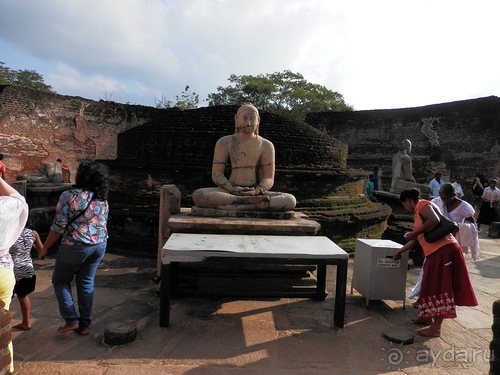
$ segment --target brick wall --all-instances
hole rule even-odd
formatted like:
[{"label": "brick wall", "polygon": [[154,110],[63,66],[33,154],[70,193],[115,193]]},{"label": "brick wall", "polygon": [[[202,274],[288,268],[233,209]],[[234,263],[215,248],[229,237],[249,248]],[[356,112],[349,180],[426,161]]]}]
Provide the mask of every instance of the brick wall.
[{"label": "brick wall", "polygon": [[59,157],[70,167],[72,179],[80,161],[87,158],[98,159],[115,159],[117,152],[117,134],[126,130],[150,121],[163,112],[154,108],[113,103],[47,93],[11,86],[0,86],[0,153],[4,154],[4,162],[7,168],[6,181],[15,181],[17,175],[33,173],[44,163],[55,162]]}]

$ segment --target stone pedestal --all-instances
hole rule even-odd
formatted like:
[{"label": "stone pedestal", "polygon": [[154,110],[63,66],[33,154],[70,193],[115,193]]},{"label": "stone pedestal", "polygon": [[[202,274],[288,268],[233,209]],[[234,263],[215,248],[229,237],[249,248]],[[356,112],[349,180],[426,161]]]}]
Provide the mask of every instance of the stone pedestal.
[{"label": "stone pedestal", "polygon": [[193,206],[191,209],[190,214],[193,216],[210,217],[243,218],[268,219],[281,220],[288,220],[296,218],[294,211],[286,211],[282,212],[276,211],[261,211],[257,210],[253,211],[248,211],[226,210],[215,208],[204,208]]},{"label": "stone pedestal", "polygon": [[[158,262],[158,277],[161,271],[161,248],[172,233],[217,234],[302,236],[314,236],[320,231],[321,225],[303,214],[294,211],[284,212],[252,211],[247,212],[239,211],[227,212],[223,210],[192,208],[180,208],[180,194],[174,185],[163,185],[160,191],[159,245]],[[301,286],[308,287],[312,284],[309,279],[315,271],[315,266],[306,266],[275,264],[249,264],[236,261],[231,263],[226,260],[189,264],[180,264],[183,268],[182,274],[186,276],[184,284],[189,292],[195,289],[202,294],[212,280],[224,273],[223,279],[227,281],[227,273],[233,273],[233,278],[231,288],[245,288],[245,278],[251,277],[254,281],[261,277],[264,284],[289,278],[295,279]],[[215,216],[205,216],[210,212]],[[233,216],[223,216],[224,212]],[[195,215],[202,212],[203,216]],[[252,285],[259,285],[253,281]],[[221,288],[228,287],[221,284]]]}]

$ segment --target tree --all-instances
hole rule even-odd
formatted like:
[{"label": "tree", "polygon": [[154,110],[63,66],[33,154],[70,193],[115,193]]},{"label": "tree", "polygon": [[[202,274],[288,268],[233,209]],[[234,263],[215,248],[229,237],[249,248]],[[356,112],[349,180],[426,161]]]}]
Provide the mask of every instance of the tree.
[{"label": "tree", "polygon": [[107,102],[112,102],[116,103],[120,101],[119,100],[116,96],[113,91],[109,91],[104,89],[103,92],[103,97],[98,99]]},{"label": "tree", "polygon": [[171,108],[176,108],[181,110],[196,109],[199,102],[199,95],[193,92],[189,92],[190,88],[187,84],[184,90],[180,96],[176,96],[176,101],[175,103],[164,96],[160,99],[155,99],[155,107],[160,109]]},{"label": "tree", "polygon": [[306,81],[300,73],[295,73],[288,70],[271,74],[260,74],[256,76],[246,75],[239,76],[231,74],[228,80],[233,84],[226,87],[219,86],[216,93],[209,94],[207,99],[209,106],[222,105],[239,105],[245,102],[250,102],[259,108],[293,118],[302,121],[308,112],[333,111],[352,111],[353,107],[345,103],[343,96],[337,92],[333,92],[323,86]]},{"label": "tree", "polygon": [[51,86],[46,84],[45,83],[42,75],[33,70],[29,70],[25,69],[21,70],[14,70],[8,67],[6,67],[4,62],[0,62],[0,85],[11,85],[23,87],[39,91],[48,92],[54,92]]}]

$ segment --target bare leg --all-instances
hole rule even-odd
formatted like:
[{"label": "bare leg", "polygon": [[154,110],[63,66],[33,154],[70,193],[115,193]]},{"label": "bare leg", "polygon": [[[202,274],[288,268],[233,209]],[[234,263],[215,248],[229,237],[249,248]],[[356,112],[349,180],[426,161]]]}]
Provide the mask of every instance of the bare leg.
[{"label": "bare leg", "polygon": [[422,336],[429,337],[440,337],[441,329],[441,327],[443,320],[442,318],[435,318],[431,325],[429,327],[423,328],[416,330],[416,333]]},{"label": "bare leg", "polygon": [[18,296],[18,299],[20,304],[22,316],[22,323],[15,325],[13,328],[24,330],[29,330],[31,327],[30,321],[31,305],[30,300],[28,296],[22,297]]}]

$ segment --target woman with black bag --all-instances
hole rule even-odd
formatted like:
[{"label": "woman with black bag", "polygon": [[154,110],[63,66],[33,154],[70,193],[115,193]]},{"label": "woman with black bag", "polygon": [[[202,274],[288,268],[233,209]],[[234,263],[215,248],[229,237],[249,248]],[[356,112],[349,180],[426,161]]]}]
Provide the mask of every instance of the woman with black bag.
[{"label": "woman with black bag", "polygon": [[423,266],[423,274],[418,306],[418,318],[412,323],[428,325],[415,331],[422,336],[435,337],[440,337],[443,319],[456,317],[456,306],[474,306],[478,304],[470,281],[464,257],[461,249],[453,235],[449,234],[434,242],[427,242],[423,235],[436,227],[439,223],[439,217],[436,213],[435,208],[430,201],[419,199],[420,193],[419,189],[403,190],[400,196],[400,200],[406,210],[414,214],[414,230],[404,235],[408,242],[400,249],[395,252],[394,260],[400,259],[402,253],[412,248],[417,240],[423,250],[426,260]]},{"label": "woman with black bag", "polygon": [[[39,254],[39,259],[43,259],[50,248],[56,244],[58,240],[62,238],[57,254],[56,261],[52,277],[52,282],[59,307],[60,314],[66,324],[58,328],[58,332],[63,333],[71,331],[76,331],[82,335],[88,335],[90,331],[94,292],[94,280],[97,269],[105,253],[108,238],[107,223],[109,208],[107,200],[108,190],[108,171],[106,166],[94,161],[85,161],[80,164],[77,171],[75,185],[69,190],[62,193],[57,204],[55,218],[43,247]],[[76,285],[78,300],[78,314],[75,308],[71,286],[74,276],[76,280]]]}]

